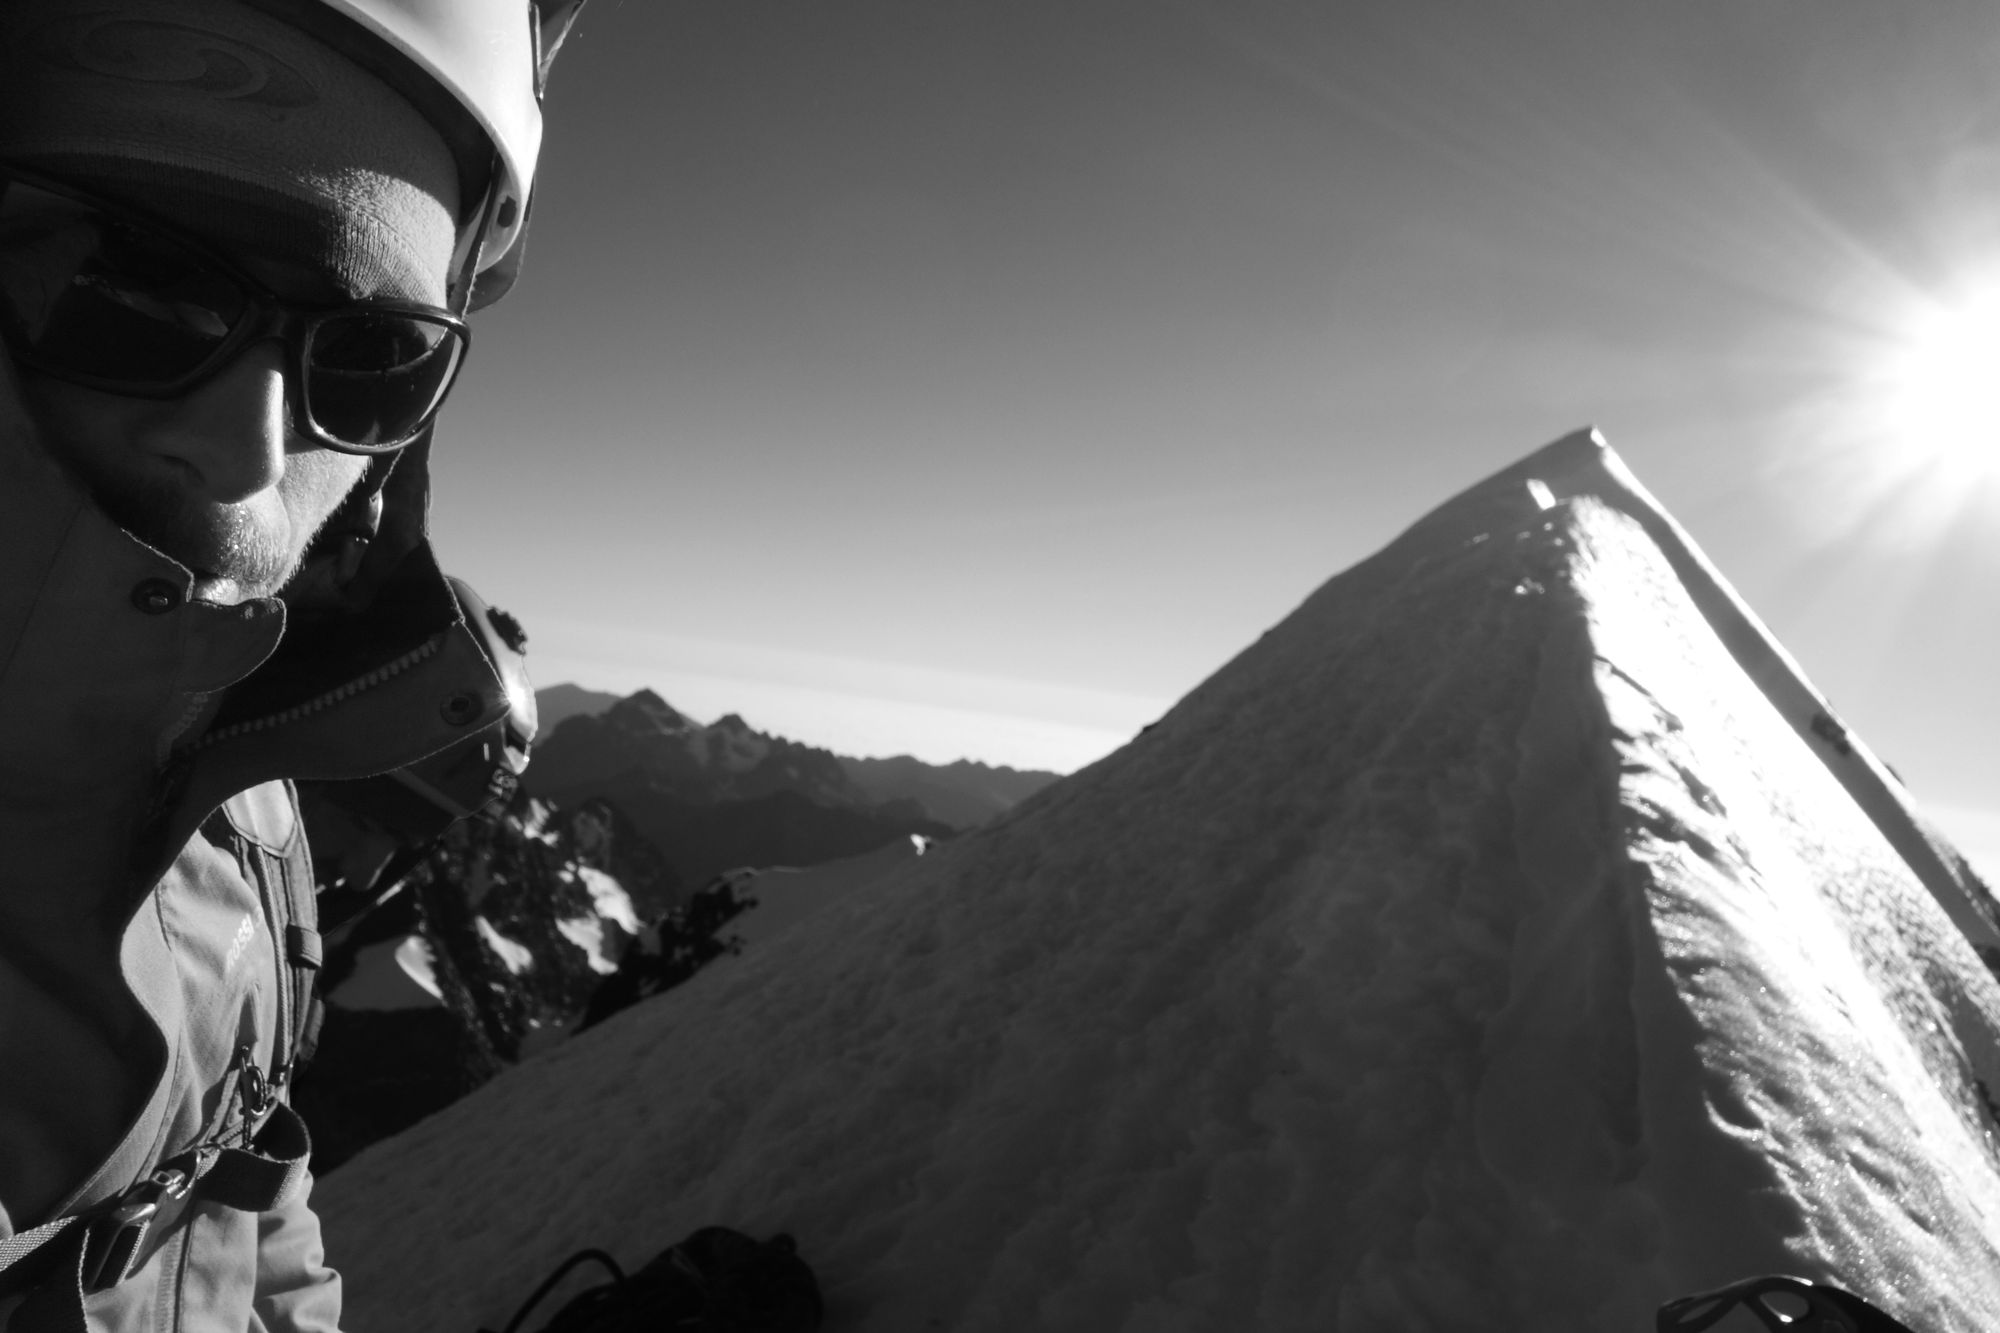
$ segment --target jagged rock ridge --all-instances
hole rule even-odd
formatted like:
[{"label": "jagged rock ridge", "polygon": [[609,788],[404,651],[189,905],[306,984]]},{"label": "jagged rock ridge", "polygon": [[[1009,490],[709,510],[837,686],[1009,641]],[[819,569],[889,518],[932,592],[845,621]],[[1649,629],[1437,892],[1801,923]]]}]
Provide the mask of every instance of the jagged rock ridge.
[{"label": "jagged rock ridge", "polygon": [[[1055,778],[965,762],[943,769],[910,761],[880,761],[884,780],[868,787],[847,780],[843,758],[755,732],[736,714],[703,728],[648,691],[623,700],[559,685],[537,698],[588,717],[563,804],[521,794],[506,807],[459,826],[430,848],[406,847],[403,891],[353,924],[332,934],[321,982],[328,1009],[318,1053],[300,1082],[297,1098],[318,1130],[317,1169],[324,1176],[362,1147],[446,1106],[526,1055],[557,1043],[580,1023],[674,986],[737,944],[718,939],[714,904],[733,900],[715,878],[727,869],[741,883],[770,876],[781,906],[746,888],[734,902],[750,905],[751,927],[732,926],[732,940],[771,931],[884,871],[940,829],[918,809],[898,810],[894,788],[943,774],[936,792],[983,819],[1013,803],[1012,795]],[[384,844],[355,823],[330,789],[307,791],[307,813],[330,907],[343,897],[349,857]],[[592,764],[615,771],[610,782],[591,782]],[[644,830],[624,813],[621,802],[646,818]]]},{"label": "jagged rock ridge", "polygon": [[535,696],[539,724],[543,734],[551,733],[563,721],[572,716],[594,716],[603,714],[622,697],[613,692],[592,690],[570,683],[559,683],[536,689]]},{"label": "jagged rock ridge", "polygon": [[[666,918],[683,895],[668,866],[615,809],[596,802],[562,811],[518,793],[505,807],[455,825],[433,844],[411,850],[392,897],[366,913],[330,927],[318,982],[325,1009],[317,1050],[294,1087],[294,1101],[315,1132],[315,1172],[328,1174],[363,1147],[445,1107],[520,1059],[529,1047],[561,1039],[645,927]],[[339,900],[342,855],[355,835],[325,788],[307,788],[304,803],[329,901]]]},{"label": "jagged rock ridge", "polygon": [[680,713],[651,690],[640,690],[596,716],[572,716],[539,743],[524,782],[537,795],[565,805],[593,798],[615,804],[666,857],[685,884],[699,887],[725,871],[743,866],[810,865],[866,853],[914,834],[940,839],[956,832],[909,798],[876,799],[831,751],[755,731],[733,713],[706,727]]},{"label": "jagged rock ridge", "polygon": [[596,716],[574,715],[538,741],[526,782],[535,793],[563,803],[616,784],[640,785],[654,794],[697,805],[758,798],[783,791],[796,793],[824,807],[865,810],[873,804],[830,751],[753,731],[734,713],[707,727],[678,712],[651,690],[640,690]]},{"label": "jagged rock ridge", "polygon": [[[964,759],[938,766],[904,754],[881,759],[831,755],[850,782],[833,778],[824,759],[831,752],[755,732],[738,714],[727,715],[707,729],[684,716],[649,689],[625,698],[561,683],[536,692],[544,730],[532,778],[546,795],[612,778],[633,769],[648,771],[662,789],[692,801],[717,801],[783,789],[799,790],[820,804],[864,808],[917,803],[925,817],[962,831],[996,817],[1062,776],[1054,772],[1016,769]],[[556,732],[569,717],[604,719],[616,709],[621,719],[570,731],[549,756]]]},{"label": "jagged rock ridge", "polygon": [[1020,770],[963,759],[943,766],[930,764],[905,754],[886,758],[839,757],[845,772],[877,804],[911,800],[921,806],[927,816],[956,829],[968,829],[993,820],[1060,778],[1056,773],[1039,770]]},{"label": "jagged rock ridge", "polygon": [[[794,1233],[827,1284],[830,1330],[1643,1329],[1659,1300],[1761,1270],[1831,1278],[1929,1333],[2000,1327],[2000,1160],[1981,1086],[1994,1087],[2000,991],[1969,939],[1992,929],[1984,898],[1897,803],[1836,764],[1873,762],[1850,734],[1838,754],[1762,662],[1655,506],[1592,437],[1564,440],[1446,505],[1382,553],[1335,579],[1127,748],[802,925],[496,1083],[331,1180],[320,1205],[357,1321],[461,1327],[507,1315],[492,1273],[539,1274],[580,1243],[605,1242],[633,1261],[703,1222]],[[504,1145],[533,1137],[565,1151],[492,1173]]]}]

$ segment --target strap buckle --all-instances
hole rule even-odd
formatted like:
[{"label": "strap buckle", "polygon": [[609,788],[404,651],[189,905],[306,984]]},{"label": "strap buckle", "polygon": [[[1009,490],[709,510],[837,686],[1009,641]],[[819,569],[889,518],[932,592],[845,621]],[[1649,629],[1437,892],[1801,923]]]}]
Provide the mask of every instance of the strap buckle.
[{"label": "strap buckle", "polygon": [[143,1244],[158,1213],[161,1200],[178,1200],[186,1196],[194,1182],[193,1174],[180,1168],[163,1166],[120,1196],[108,1210],[89,1219],[78,1278],[86,1295],[102,1292],[126,1280],[136,1270]]}]

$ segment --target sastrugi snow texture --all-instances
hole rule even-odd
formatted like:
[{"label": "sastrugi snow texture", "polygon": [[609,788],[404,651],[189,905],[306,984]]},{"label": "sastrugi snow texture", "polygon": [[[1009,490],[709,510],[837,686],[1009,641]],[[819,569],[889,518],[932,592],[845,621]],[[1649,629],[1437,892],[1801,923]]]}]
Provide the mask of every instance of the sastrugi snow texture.
[{"label": "sastrugi snow texture", "polygon": [[1380,554],[1336,578],[1125,749],[779,936],[520,1068],[329,1177],[317,1198],[356,1328],[496,1328],[547,1269],[587,1244],[634,1264],[707,1222],[794,1235],[826,1285],[830,1329],[1169,1333],[1174,1330],[1645,1330],[1660,1300],[1760,1271],[1792,1271],[1846,1285],[1928,1333],[2000,1329],[2000,1162],[1986,1088],[2000,1088],[2000,990],[1953,917],[1992,924],[1982,888],[1963,877],[1926,885],[1744,664],[1752,651],[1667,521],[1593,434],[1564,439],[1445,505]]}]

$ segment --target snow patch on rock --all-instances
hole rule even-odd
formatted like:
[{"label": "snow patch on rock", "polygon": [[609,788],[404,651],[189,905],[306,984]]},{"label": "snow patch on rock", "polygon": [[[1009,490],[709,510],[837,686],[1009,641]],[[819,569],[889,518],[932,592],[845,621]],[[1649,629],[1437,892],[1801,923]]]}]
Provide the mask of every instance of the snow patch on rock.
[{"label": "snow patch on rock", "polygon": [[[601,916],[580,917],[555,921],[556,930],[584,953],[590,970],[599,975],[610,975],[618,972],[618,960],[610,955],[614,942],[607,939],[606,921]],[[618,934],[615,944],[621,951],[630,937]]]},{"label": "snow patch on rock", "polygon": [[481,937],[500,959],[504,966],[513,974],[520,975],[530,970],[534,964],[534,953],[526,946],[505,936],[482,915],[474,920]]},{"label": "snow patch on rock", "polygon": [[576,874],[590,894],[595,911],[599,917],[616,922],[629,935],[636,935],[642,926],[630,895],[614,876],[597,868],[579,865],[575,869]]}]

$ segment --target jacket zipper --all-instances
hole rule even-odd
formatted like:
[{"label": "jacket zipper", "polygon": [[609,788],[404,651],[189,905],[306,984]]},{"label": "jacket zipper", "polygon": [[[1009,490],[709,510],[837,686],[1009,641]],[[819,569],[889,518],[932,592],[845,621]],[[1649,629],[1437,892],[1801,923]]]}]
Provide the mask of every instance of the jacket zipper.
[{"label": "jacket zipper", "polygon": [[252,1138],[272,1104],[283,1094],[290,1072],[289,1048],[295,1034],[291,1022],[291,979],[285,941],[279,922],[268,855],[259,846],[253,856],[256,864],[255,875],[265,922],[265,933],[270,942],[276,982],[271,1074],[267,1077],[257,1063],[255,1048],[247,1043],[242,1049],[245,1080],[244,1089],[245,1110],[250,1116],[246,1133]]},{"label": "jacket zipper", "polygon": [[401,674],[441,651],[449,632],[440,632],[398,658],[338,687],[280,712],[235,723],[204,735],[188,748],[191,753],[239,736],[295,722],[361,693]]}]

